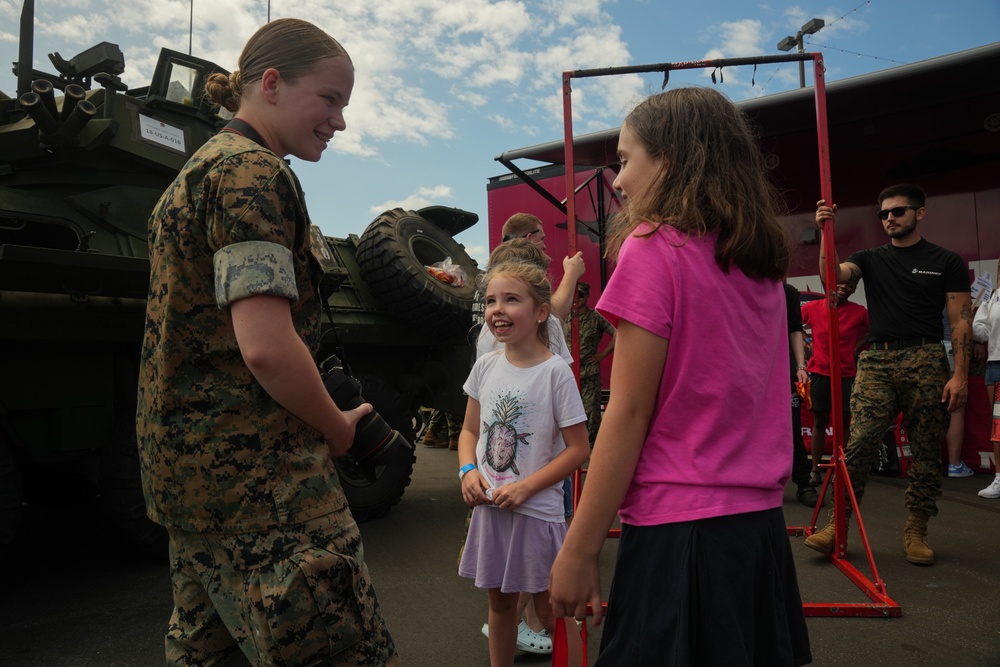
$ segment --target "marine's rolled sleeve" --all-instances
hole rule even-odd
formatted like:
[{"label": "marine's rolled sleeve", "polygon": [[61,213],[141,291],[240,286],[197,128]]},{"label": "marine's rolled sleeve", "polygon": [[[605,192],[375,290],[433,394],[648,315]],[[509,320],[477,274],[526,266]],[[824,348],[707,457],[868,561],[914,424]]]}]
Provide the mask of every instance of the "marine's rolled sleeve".
[{"label": "marine's rolled sleeve", "polygon": [[213,258],[216,300],[218,307],[224,310],[237,300],[257,295],[283,296],[293,302],[298,301],[299,295],[295,280],[295,272],[292,252],[287,248],[278,244],[262,241],[247,241],[229,245],[218,250]]}]

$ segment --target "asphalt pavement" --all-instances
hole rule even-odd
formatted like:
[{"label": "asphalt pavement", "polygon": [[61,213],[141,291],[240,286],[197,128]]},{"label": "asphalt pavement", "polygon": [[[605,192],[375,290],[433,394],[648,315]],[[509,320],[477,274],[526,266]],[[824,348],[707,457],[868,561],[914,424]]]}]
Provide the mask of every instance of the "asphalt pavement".
[{"label": "asphalt pavement", "polygon": [[[904,559],[902,545],[904,479],[871,477],[862,510],[876,566],[889,596],[902,607],[900,618],[812,617],[807,619],[816,667],[878,666],[883,667],[1000,667],[1000,566],[1000,500],[979,499],[976,493],[990,481],[986,474],[964,479],[945,479],[939,516],[931,521],[929,539],[938,559],[932,567],[913,566]],[[165,558],[141,558],[124,548],[100,522],[95,501],[78,493],[74,499],[26,507],[26,522],[13,553],[2,566],[4,575],[0,593],[0,667],[143,667],[163,664],[162,635],[172,607]],[[405,665],[416,667],[488,666],[487,642],[479,632],[486,619],[487,597],[455,572],[467,509],[460,500],[455,452],[420,447],[412,482],[401,502],[384,518],[361,525],[367,555],[385,615]],[[804,602],[866,604],[868,597],[824,557],[803,546],[801,537],[791,537]],[[796,502],[789,487],[784,506],[788,525],[806,525],[812,512]],[[852,523],[848,550],[849,560],[866,578],[872,576]],[[606,591],[613,571],[615,542],[610,539],[601,558]],[[516,665],[549,665],[549,658],[519,652]],[[589,665],[595,663],[600,629],[590,632]]]}]

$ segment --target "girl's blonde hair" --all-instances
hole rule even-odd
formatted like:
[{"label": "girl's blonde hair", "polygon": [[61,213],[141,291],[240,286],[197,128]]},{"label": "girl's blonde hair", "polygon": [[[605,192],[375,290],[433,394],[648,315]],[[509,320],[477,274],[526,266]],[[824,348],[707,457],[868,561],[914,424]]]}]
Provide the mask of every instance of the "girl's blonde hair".
[{"label": "girl's blonde hair", "polygon": [[512,261],[522,261],[537,265],[547,271],[551,260],[540,248],[527,239],[523,238],[515,238],[499,244],[491,253],[488,260],[488,268],[493,266]]},{"label": "girl's blonde hair", "polygon": [[[488,271],[480,277],[480,284],[484,291],[492,279],[499,276],[504,276],[522,283],[527,289],[530,297],[537,308],[544,304],[551,308],[552,289],[544,268],[535,263],[519,260],[510,260],[491,265]],[[548,348],[550,344],[547,322],[547,318],[537,325],[537,333],[539,341]]]},{"label": "girl's blonde hair", "polygon": [[669,224],[680,232],[695,236],[716,232],[715,261],[726,272],[734,264],[749,277],[780,280],[787,274],[792,250],[789,234],[778,219],[780,197],[767,178],[756,138],[745,116],[737,106],[713,89],[690,87],[671,90],[643,100],[626,118],[622,127],[628,127],[651,158],[661,160],[664,168],[655,177],[647,191],[637,198],[630,197],[614,221],[609,238],[608,256],[615,257],[623,241],[643,222],[651,223],[654,231],[662,224]]},{"label": "girl's blonde hair", "polygon": [[335,57],[351,58],[339,42],[311,23],[300,19],[287,18],[273,21],[263,26],[248,40],[238,60],[238,69],[228,76],[221,73],[215,73],[208,78],[205,85],[205,93],[211,101],[233,112],[238,111],[244,92],[248,86],[261,79],[266,69],[275,68],[289,84],[310,73],[319,62]]}]

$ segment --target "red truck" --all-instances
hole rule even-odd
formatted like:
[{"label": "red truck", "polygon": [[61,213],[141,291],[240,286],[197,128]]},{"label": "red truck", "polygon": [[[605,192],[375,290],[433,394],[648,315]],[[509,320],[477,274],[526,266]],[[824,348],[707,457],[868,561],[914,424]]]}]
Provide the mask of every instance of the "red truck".
[{"label": "red truck", "polygon": [[[1000,46],[1000,42],[957,53],[826,84],[827,115],[834,200],[838,206],[836,242],[840,255],[887,242],[882,227],[874,215],[877,193],[886,185],[899,182],[918,182],[928,193],[928,213],[920,230],[926,238],[959,253],[967,263],[972,281],[989,272],[994,282],[1000,248],[1000,76]],[[803,292],[822,292],[818,271],[819,235],[813,221],[820,183],[814,90],[805,88],[738,102],[758,127],[766,165],[786,201],[785,221],[798,244],[788,281]],[[545,224],[547,253],[558,259],[567,253],[566,185],[563,140],[507,151],[496,158],[509,172],[488,179],[489,245],[499,244],[502,224],[513,212],[535,213]],[[591,305],[595,303],[614,265],[602,259],[605,232],[620,203],[611,185],[616,175],[618,127],[574,138],[576,234],[577,248],[583,252],[588,271],[583,279],[591,284]],[[992,472],[995,467],[988,437],[988,401],[973,378],[962,459],[978,472]],[[807,414],[802,424],[807,444],[810,438],[811,420]],[[864,305],[863,281],[853,300]],[[561,263],[552,262],[555,281],[561,278]],[[607,383],[610,358],[604,362],[604,378]]]}]

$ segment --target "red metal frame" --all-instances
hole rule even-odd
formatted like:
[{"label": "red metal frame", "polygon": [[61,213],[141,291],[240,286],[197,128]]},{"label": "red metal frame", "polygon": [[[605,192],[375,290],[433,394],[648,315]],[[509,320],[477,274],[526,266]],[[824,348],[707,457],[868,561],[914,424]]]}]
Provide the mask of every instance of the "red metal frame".
[{"label": "red metal frame", "polygon": [[[834,451],[819,495],[821,499],[825,496],[833,471],[834,513],[837,547],[830,557],[835,566],[868,596],[872,603],[803,603],[804,614],[808,616],[855,617],[900,617],[902,613],[900,605],[890,598],[878,573],[857,500],[850,482],[844,458],[844,434],[841,420],[833,419]],[[565,71],[562,78],[566,193],[574,193],[574,169],[571,79],[633,73],[663,72],[665,86],[670,70],[702,68],[720,69],[730,66],[769,64],[812,60],[814,65],[816,110],[821,196],[828,203],[833,203],[826,102],[825,76],[822,53],[804,53],[773,56],[709,60],[587,70]],[[842,399],[840,387],[839,324],[837,313],[835,252],[828,252],[824,263],[830,336],[831,382],[831,414],[841,414]],[[872,578],[868,578],[848,562],[846,557],[847,529],[845,498],[850,501]],[[576,209],[574,196],[568,196],[566,202],[569,255],[576,253]],[[817,503],[809,526],[787,526],[787,533],[792,536],[810,535],[814,533],[822,503]],[[825,249],[835,248],[833,219],[824,222],[822,232]],[[574,508],[579,500],[583,469],[574,473]],[[574,353],[578,355],[579,348],[577,323],[574,317],[570,328]],[[608,537],[619,537],[620,531],[613,528]]]}]

